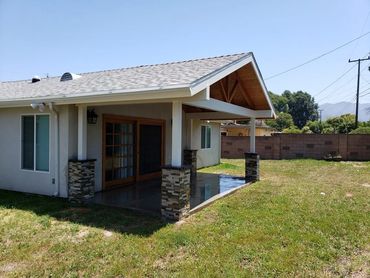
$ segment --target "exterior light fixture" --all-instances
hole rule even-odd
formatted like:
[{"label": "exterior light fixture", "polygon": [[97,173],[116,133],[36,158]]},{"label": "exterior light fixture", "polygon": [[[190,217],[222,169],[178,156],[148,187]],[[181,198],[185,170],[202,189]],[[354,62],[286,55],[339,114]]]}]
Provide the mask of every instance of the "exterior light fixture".
[{"label": "exterior light fixture", "polygon": [[94,109],[90,109],[88,110],[87,111],[87,120],[88,124],[96,124],[97,122],[98,115],[96,114]]},{"label": "exterior light fixture", "polygon": [[45,103],[41,102],[42,103],[31,103],[31,105],[30,105],[32,109],[37,109],[37,107],[39,111],[42,112],[45,110]]}]

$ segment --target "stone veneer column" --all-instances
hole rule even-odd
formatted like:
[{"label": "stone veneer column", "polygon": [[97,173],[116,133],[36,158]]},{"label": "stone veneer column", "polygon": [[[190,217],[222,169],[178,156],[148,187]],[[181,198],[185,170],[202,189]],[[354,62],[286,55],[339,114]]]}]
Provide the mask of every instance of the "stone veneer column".
[{"label": "stone veneer column", "polygon": [[251,182],[260,180],[259,179],[259,162],[260,158],[258,154],[256,153],[245,153],[245,178],[246,182]]},{"label": "stone veneer column", "polygon": [[190,208],[190,169],[187,167],[174,167],[171,166],[162,168],[161,198],[161,213],[164,218],[172,220],[179,220],[184,217],[188,215]]},{"label": "stone veneer column", "polygon": [[191,176],[195,176],[197,173],[197,150],[184,150],[184,165],[189,166],[190,168],[190,172]]},{"label": "stone veneer column", "polygon": [[95,158],[90,160],[73,160],[69,161],[68,168],[68,198],[72,203],[83,204],[87,202],[90,199],[94,197],[95,187]]}]

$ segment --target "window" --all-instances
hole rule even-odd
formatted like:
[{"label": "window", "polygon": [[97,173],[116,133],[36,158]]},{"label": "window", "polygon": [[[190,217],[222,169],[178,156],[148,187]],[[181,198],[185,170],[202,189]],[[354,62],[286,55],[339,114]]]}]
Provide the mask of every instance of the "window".
[{"label": "window", "polygon": [[211,127],[209,126],[201,126],[201,148],[203,149],[212,147],[211,146]]},{"label": "window", "polygon": [[22,123],[22,169],[37,171],[49,171],[49,115],[28,115],[26,116],[22,116],[21,125]]}]

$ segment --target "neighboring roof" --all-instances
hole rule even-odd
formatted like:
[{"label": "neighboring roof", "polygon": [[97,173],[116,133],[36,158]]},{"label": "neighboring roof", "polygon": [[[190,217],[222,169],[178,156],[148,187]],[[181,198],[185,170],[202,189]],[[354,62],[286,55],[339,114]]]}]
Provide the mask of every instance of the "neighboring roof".
[{"label": "neighboring roof", "polygon": [[15,101],[36,98],[52,98],[80,96],[95,94],[107,94],[118,90],[135,92],[155,90],[161,90],[181,88],[188,88],[197,83],[201,80],[243,59],[252,55],[251,53],[238,54],[201,59],[178,62],[153,65],[149,65],[111,70],[85,73],[80,73],[80,78],[73,80],[61,82],[59,77],[42,78],[40,82],[32,83],[31,80],[0,82],[0,101]]},{"label": "neighboring roof", "polygon": [[[240,124],[228,121],[224,121],[221,125],[221,128],[226,128],[224,129],[231,128],[245,128],[249,129],[250,128],[250,124]],[[267,125],[264,120],[255,120],[256,128],[259,127],[257,128],[273,129],[273,128]]]}]

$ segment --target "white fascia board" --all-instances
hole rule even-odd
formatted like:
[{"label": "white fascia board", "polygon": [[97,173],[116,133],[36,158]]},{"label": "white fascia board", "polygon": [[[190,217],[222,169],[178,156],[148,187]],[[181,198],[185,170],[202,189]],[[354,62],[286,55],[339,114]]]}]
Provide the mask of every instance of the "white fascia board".
[{"label": "white fascia board", "polygon": [[258,111],[253,110],[243,107],[218,100],[211,98],[209,100],[189,101],[185,101],[184,104],[197,107],[208,109],[215,111],[233,114],[245,118],[253,117],[257,117],[257,113]]},{"label": "white fascia board", "polygon": [[186,118],[189,119],[208,120],[233,120],[237,119],[239,120],[244,119],[248,119],[247,117],[243,118],[242,119],[239,115],[229,114],[231,113],[217,112],[197,112],[195,113],[186,113]]},{"label": "white fascia board", "polygon": [[263,78],[256,61],[254,56],[252,52],[251,58],[252,56],[252,64],[254,69],[256,73],[260,84],[264,94],[267,100],[272,113],[271,117],[276,119],[276,115],[272,103],[268,94],[268,90],[267,89]]},{"label": "white fascia board", "polygon": [[131,90],[115,92],[112,91],[92,93],[76,95],[66,95],[55,97],[56,96],[42,97],[30,98],[18,100],[12,100],[0,101],[0,108],[15,107],[21,107],[28,106],[34,102],[52,102],[56,105],[75,104],[88,104],[109,103],[124,102],[147,101],[149,102],[158,100],[180,98],[188,98],[192,96],[189,87],[178,87],[180,88],[167,89],[144,91],[137,91]]},{"label": "white fascia board", "polygon": [[112,105],[119,105],[140,104],[144,104],[153,103],[151,104],[160,103],[172,103],[175,99],[176,101],[185,102],[203,100],[208,100],[209,98],[209,92],[207,95],[207,90],[204,90],[199,93],[191,97],[174,97],[162,98],[152,99],[154,98],[149,99],[147,98],[143,99],[127,100],[123,101],[119,100],[111,101],[106,101],[91,103],[91,105],[101,106]]},{"label": "white fascia board", "polygon": [[248,53],[243,56],[237,60],[201,78],[193,82],[190,86],[191,94],[193,95],[215,83],[219,80],[230,74],[235,71],[247,64],[253,61],[253,58],[252,53]]},{"label": "white fascia board", "polygon": [[[209,120],[238,120],[249,119],[252,117],[242,117],[239,115],[229,113],[221,112],[197,112],[195,113],[188,113],[186,114],[186,118],[190,119]],[[255,118],[258,119],[271,118],[271,113],[273,113],[269,110],[265,110],[263,111],[255,111],[259,113],[257,113]]]}]

